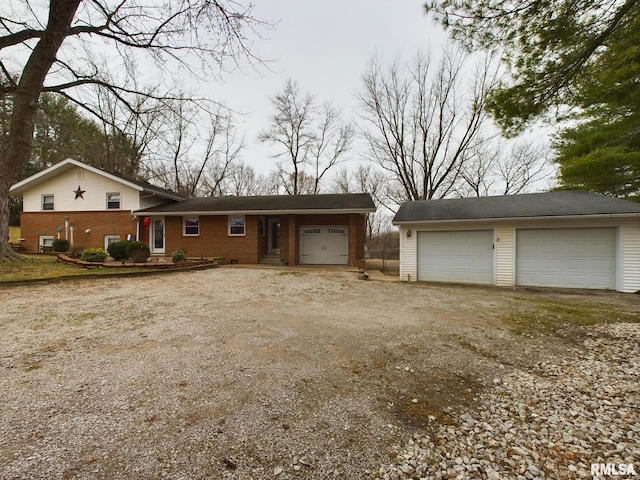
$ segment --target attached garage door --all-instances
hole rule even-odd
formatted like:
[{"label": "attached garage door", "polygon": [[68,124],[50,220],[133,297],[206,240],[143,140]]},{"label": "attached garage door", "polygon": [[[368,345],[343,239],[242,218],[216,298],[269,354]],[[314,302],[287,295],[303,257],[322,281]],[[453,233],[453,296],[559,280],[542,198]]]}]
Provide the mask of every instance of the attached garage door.
[{"label": "attached garage door", "polygon": [[544,229],[518,230],[516,236],[516,285],[600,289],[615,288],[616,240],[616,228],[577,228],[573,229]]},{"label": "attached garage door", "polygon": [[348,231],[348,227],[342,226],[305,226],[300,228],[300,264],[323,264],[348,265],[348,244],[349,238]]},{"label": "attached garage door", "polygon": [[482,231],[453,231],[431,232],[418,232],[418,280],[493,284],[493,230],[484,230]]}]

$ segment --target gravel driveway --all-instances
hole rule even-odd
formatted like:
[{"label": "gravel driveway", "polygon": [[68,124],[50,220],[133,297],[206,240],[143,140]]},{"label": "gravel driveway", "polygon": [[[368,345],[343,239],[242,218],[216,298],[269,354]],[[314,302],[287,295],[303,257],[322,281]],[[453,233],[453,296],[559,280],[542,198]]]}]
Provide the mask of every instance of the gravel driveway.
[{"label": "gravel driveway", "polygon": [[[584,340],[607,334],[602,327],[569,327],[554,331],[523,327],[519,312],[536,312],[540,302],[592,307],[613,319],[637,318],[640,310],[637,296],[613,293],[553,292],[363,281],[354,272],[247,268],[222,268],[137,278],[94,279],[8,288],[0,291],[0,478],[192,478],[410,478],[418,474],[401,463],[414,435],[427,443],[484,411],[499,385],[502,389],[521,373],[538,376],[541,366],[563,365],[585,349]],[[457,457],[432,460],[431,453],[419,461],[443,461],[440,476],[456,476]],[[475,468],[477,478],[487,478],[493,471]]]}]

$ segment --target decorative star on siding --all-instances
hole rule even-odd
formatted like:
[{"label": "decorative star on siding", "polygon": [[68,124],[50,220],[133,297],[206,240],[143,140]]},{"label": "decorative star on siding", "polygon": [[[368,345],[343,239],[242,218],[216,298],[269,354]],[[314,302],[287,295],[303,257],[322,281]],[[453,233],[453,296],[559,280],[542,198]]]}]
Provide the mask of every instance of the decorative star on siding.
[{"label": "decorative star on siding", "polygon": [[84,199],[83,195],[86,191],[81,189],[81,188],[79,185],[77,189],[75,192],[75,199],[82,198],[80,199]]}]

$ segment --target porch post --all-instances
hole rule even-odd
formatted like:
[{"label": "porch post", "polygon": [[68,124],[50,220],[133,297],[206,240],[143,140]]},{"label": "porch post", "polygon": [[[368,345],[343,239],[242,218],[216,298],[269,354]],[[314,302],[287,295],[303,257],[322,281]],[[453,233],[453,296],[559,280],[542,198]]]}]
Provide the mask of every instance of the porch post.
[{"label": "porch post", "polygon": [[288,265],[293,266],[298,265],[299,261],[298,243],[297,226],[297,217],[294,215],[288,215],[288,255],[287,262],[288,260]]}]

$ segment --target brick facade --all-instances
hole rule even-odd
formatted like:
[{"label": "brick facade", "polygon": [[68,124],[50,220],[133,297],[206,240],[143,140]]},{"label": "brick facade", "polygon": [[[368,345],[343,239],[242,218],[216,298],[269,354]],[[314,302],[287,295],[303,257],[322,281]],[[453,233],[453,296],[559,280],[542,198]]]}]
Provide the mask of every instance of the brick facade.
[{"label": "brick facade", "polygon": [[119,235],[122,240],[126,239],[128,234],[137,235],[137,222],[129,211],[72,211],[68,212],[22,212],[20,221],[21,225],[21,235],[26,252],[39,252],[39,237],[44,236],[58,238],[56,227],[61,226],[60,238],[71,240],[71,234],[70,229],[65,232],[65,217],[67,217],[69,224],[73,224],[74,229],[73,236],[73,247],[80,248],[105,248],[105,235]]},{"label": "brick facade", "polygon": [[349,230],[349,266],[364,267],[365,214],[330,214],[326,215],[295,215],[265,216],[249,215],[245,216],[245,236],[229,236],[228,231],[228,216],[199,216],[200,233],[196,236],[183,235],[183,216],[166,216],[165,251],[167,256],[177,249],[182,249],[188,257],[216,257],[244,264],[257,264],[268,252],[268,222],[270,218],[280,218],[280,258],[292,265],[299,265],[299,232],[301,226],[347,226]]},{"label": "brick facade", "polygon": [[[257,264],[268,252],[268,218],[280,218],[280,257],[291,265],[299,265],[299,232],[301,226],[347,226],[349,230],[349,266],[364,267],[365,214],[331,214],[325,215],[284,215],[277,217],[250,215],[245,216],[245,236],[229,236],[228,231],[228,217],[224,215],[199,216],[200,233],[196,236],[183,235],[183,216],[166,216],[165,221],[165,255],[171,255],[175,250],[182,249],[188,257],[222,258],[244,264]],[[39,252],[39,236],[58,238],[57,226],[63,226],[59,237],[71,240],[70,231],[64,232],[65,218],[74,225],[73,244],[74,248],[105,248],[105,235],[118,235],[125,240],[129,234],[140,235],[139,240],[149,242],[148,227],[143,226],[142,218],[134,219],[130,212],[99,211],[79,212],[22,212],[21,217],[21,233],[26,252]]]},{"label": "brick facade", "polygon": [[229,261],[236,260],[240,263],[256,264],[264,253],[259,252],[259,246],[263,244],[259,239],[259,216],[245,216],[245,236],[229,236],[228,231],[228,216],[199,216],[200,233],[196,236],[189,236],[183,235],[183,216],[166,217],[165,248],[167,255],[171,255],[173,251],[180,249],[184,251],[187,257],[219,257]]}]

